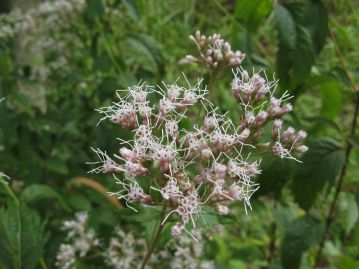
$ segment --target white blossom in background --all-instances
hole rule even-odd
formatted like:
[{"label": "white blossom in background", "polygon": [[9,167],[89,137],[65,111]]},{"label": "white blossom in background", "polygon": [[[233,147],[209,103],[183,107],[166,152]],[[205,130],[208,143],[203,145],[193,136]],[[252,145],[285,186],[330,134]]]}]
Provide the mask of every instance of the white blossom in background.
[{"label": "white blossom in background", "polygon": [[[135,238],[133,233],[129,232],[125,232],[117,226],[115,233],[115,236],[110,239],[109,245],[104,254],[106,264],[112,268],[119,269],[130,269],[139,268],[145,255],[146,251],[146,243],[144,239],[139,239]],[[154,259],[154,256],[151,258]]]},{"label": "white blossom in background", "polygon": [[91,228],[88,227],[88,214],[85,212],[77,212],[75,220],[68,221],[64,221],[62,229],[67,232],[67,239],[68,243],[60,245],[60,248],[56,257],[56,266],[62,269],[67,269],[72,268],[77,258],[82,258],[86,256],[90,250],[100,245],[100,241],[96,236],[95,231]]},{"label": "white blossom in background", "polygon": [[196,242],[190,238],[186,236],[180,236],[174,240],[170,241],[165,250],[161,254],[170,261],[170,269],[215,269],[215,265],[214,261],[207,260],[203,259],[204,255],[204,242],[202,239],[202,233],[198,230],[193,230],[192,233],[197,238],[199,242]]},{"label": "white blossom in background", "polygon": [[[103,115],[99,122],[107,120],[132,133],[132,137],[128,142],[119,138],[120,143],[119,154],[110,155],[99,149],[94,149],[100,160],[94,164],[98,165],[90,172],[113,173],[120,190],[110,194],[116,196],[136,212],[135,204],[166,206],[166,212],[162,225],[174,215],[178,216],[180,220],[172,226],[172,235],[178,236],[185,232],[197,241],[196,236],[189,230],[196,227],[198,221],[205,222],[202,216],[208,206],[215,208],[219,215],[226,215],[231,211],[229,206],[232,201],[242,201],[246,212],[251,208],[250,200],[253,194],[259,187],[254,178],[261,173],[260,167],[261,159],[256,155],[258,146],[281,158],[295,159],[293,154],[306,152],[307,147],[301,144],[306,135],[304,131],[297,132],[291,126],[283,131],[283,117],[294,109],[288,101],[291,97],[286,93],[279,97],[275,96],[277,81],[269,81],[264,73],[255,73],[251,75],[242,68],[235,68],[233,72],[234,77],[231,83],[232,93],[242,111],[242,116],[238,119],[233,120],[226,114],[219,114],[220,108],[215,107],[206,97],[208,92],[201,79],[192,86],[185,77],[185,85],[163,83],[161,86],[150,86],[142,82],[117,93],[119,100],[106,107],[97,110]],[[216,34],[208,38],[198,32],[189,38],[197,45],[201,61],[205,61],[210,68],[238,66],[244,58],[244,54],[232,51],[230,45]],[[147,177],[151,185],[149,189],[143,189],[137,180],[142,177]],[[271,140],[263,141],[265,127],[272,123]],[[183,120],[190,117],[191,127],[181,128]],[[203,49],[211,50],[206,57],[203,53]]]},{"label": "white blossom in background", "polygon": [[[108,242],[101,240],[102,244],[98,244],[100,240],[94,237],[95,231],[88,226],[88,215],[84,212],[80,212],[76,214],[75,220],[69,221],[65,221],[63,225],[63,230],[67,232],[66,242],[60,245],[56,260],[56,267],[63,269],[70,269],[75,268],[76,261],[89,258],[91,253],[96,253],[98,258],[102,258],[109,268],[120,269],[139,269],[146,254],[146,242],[143,235],[137,236],[131,231],[126,231],[119,227],[116,227],[113,235]],[[196,242],[184,235],[171,239],[162,251],[153,254],[145,268],[149,269],[154,268],[158,265],[168,265],[170,269],[214,269],[214,261],[203,260],[204,254],[204,240],[202,240],[202,233],[198,230],[194,230],[193,233],[201,242]]]}]

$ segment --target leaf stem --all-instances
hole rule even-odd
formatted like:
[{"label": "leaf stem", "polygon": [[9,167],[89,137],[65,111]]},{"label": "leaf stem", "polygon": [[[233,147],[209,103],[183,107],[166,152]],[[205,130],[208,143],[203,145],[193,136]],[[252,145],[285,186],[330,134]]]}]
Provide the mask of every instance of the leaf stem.
[{"label": "leaf stem", "polygon": [[[346,142],[345,157],[343,165],[340,172],[339,179],[337,183],[334,196],[332,201],[330,207],[328,214],[326,218],[325,223],[324,233],[319,244],[319,247],[315,261],[314,268],[318,268],[324,245],[329,232],[330,227],[334,218],[334,213],[336,206],[337,201],[342,188],[348,165],[349,159],[350,154],[353,147],[352,143],[348,139]],[[330,30],[331,38],[334,43],[336,54],[342,67],[351,87],[351,89],[355,94],[355,107],[353,116],[351,124],[350,134],[351,136],[355,135],[356,130],[357,126],[357,120],[359,113],[359,91],[355,86],[344,63],[344,61],[338,45],[337,44],[335,37],[332,31]]]}]

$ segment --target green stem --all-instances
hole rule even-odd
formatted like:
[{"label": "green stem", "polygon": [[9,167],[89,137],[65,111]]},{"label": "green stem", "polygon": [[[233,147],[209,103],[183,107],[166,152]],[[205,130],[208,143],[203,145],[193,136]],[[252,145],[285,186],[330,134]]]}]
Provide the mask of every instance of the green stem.
[{"label": "green stem", "polygon": [[40,260],[40,264],[42,269],[48,269],[48,268],[43,258],[43,256]]},{"label": "green stem", "polygon": [[[346,144],[345,155],[344,163],[341,169],[338,181],[335,189],[335,193],[332,201],[330,207],[325,223],[324,233],[319,244],[319,248],[316,257],[315,261],[314,268],[318,268],[324,245],[324,244],[329,233],[329,230],[334,218],[334,213],[339,195],[342,189],[343,184],[347,169],[349,161],[349,157],[353,146],[351,142],[347,140]],[[351,87],[351,89],[355,95],[355,107],[353,116],[351,124],[350,135],[354,137],[357,127],[357,120],[359,113],[359,92],[350,76],[346,66],[339,47],[336,41],[334,33],[330,31],[331,38],[334,44],[336,53],[337,56]]]},{"label": "green stem", "polygon": [[[165,217],[165,213],[162,218],[158,221],[154,230],[154,233],[152,237],[152,240],[149,246],[145,257],[141,266],[141,269],[144,269],[149,260],[160,237],[160,235],[164,226],[165,223],[162,223]],[[164,213],[166,208],[164,205],[163,212]]]},{"label": "green stem", "polygon": [[14,193],[9,186],[9,184],[7,182],[0,178],[0,183],[2,183],[5,189],[11,198],[13,199],[17,206],[20,204],[18,199]]}]

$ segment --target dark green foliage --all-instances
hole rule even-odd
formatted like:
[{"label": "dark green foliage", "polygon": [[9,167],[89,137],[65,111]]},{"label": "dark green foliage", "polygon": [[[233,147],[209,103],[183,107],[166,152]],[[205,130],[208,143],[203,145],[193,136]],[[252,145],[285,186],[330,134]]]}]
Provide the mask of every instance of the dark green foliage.
[{"label": "dark green foliage", "polygon": [[344,162],[344,152],[339,142],[331,138],[317,138],[309,143],[310,150],[302,157],[303,165],[299,165],[298,170],[294,178],[292,189],[296,202],[304,209],[308,210],[312,205],[319,192],[323,189],[326,184],[329,187],[333,186],[335,179],[339,172]]},{"label": "dark green foliage", "polygon": [[38,268],[39,261],[43,254],[45,244],[47,240],[47,236],[44,233],[44,227],[37,213],[33,210],[21,205],[19,205],[14,202],[10,202],[7,208],[0,208],[0,267],[2,268],[27,269]]},{"label": "dark green foliage", "polygon": [[303,252],[309,249],[312,245],[316,244],[320,240],[323,233],[323,228],[322,224],[309,215],[307,215],[296,219],[292,222],[289,225],[282,241],[280,250],[281,256],[281,261],[283,269],[299,269]]},{"label": "dark green foliage", "polygon": [[22,201],[26,204],[31,204],[43,199],[54,199],[62,208],[63,209],[67,211],[71,211],[66,202],[66,201],[63,196],[59,194],[56,190],[47,185],[38,184],[34,184],[29,186],[22,191],[21,196]]},{"label": "dark green foliage", "polygon": [[[261,188],[252,198],[252,210],[245,214],[242,201],[232,204],[229,216],[219,216],[213,208],[204,207],[202,214],[196,221],[197,227],[224,225],[224,233],[205,235],[213,241],[206,242],[206,255],[215,261],[215,268],[306,268],[312,268],[316,248],[323,231],[323,225],[334,191],[336,180],[344,162],[344,146],[349,142],[354,149],[348,160],[348,169],[338,201],[326,251],[321,260],[321,267],[345,269],[358,268],[359,223],[358,218],[359,138],[349,134],[354,100],[347,75],[358,85],[358,19],[354,12],[359,8],[357,1],[330,1],[312,0],[278,1],[264,0],[208,1],[106,0],[107,11],[102,1],[87,0],[85,9],[66,30],[48,32],[58,41],[65,40],[68,33],[75,35],[74,41],[60,53],[69,60],[65,70],[52,70],[46,83],[32,78],[38,68],[52,65],[54,55],[44,56],[39,64],[36,58],[27,63],[19,59],[18,43],[23,37],[12,39],[0,38],[0,98],[7,97],[0,105],[0,171],[10,176],[9,186],[13,189],[21,205],[7,201],[12,197],[0,184],[0,269],[40,268],[39,259],[44,256],[47,268],[54,268],[54,258],[64,235],[60,228],[63,221],[71,219],[76,211],[90,211],[90,223],[106,243],[117,226],[144,236],[149,244],[154,227],[163,216],[162,209],[153,206],[137,207],[137,215],[129,208],[117,209],[100,194],[83,186],[74,186],[68,182],[75,177],[92,177],[110,191],[118,191],[119,187],[110,176],[88,175],[87,171],[93,168],[85,163],[96,159],[89,147],[100,147],[118,155],[118,137],[129,138],[125,131],[109,123],[101,122],[101,128],[95,127],[101,117],[93,109],[106,106],[116,99],[114,90],[123,89],[142,80],[152,84],[175,81],[183,72],[190,81],[209,75],[193,67],[178,65],[179,59],[192,52],[187,37],[198,29],[207,34],[219,33],[232,43],[232,48],[241,50],[248,55],[243,64],[248,70],[264,69],[270,80],[273,74],[280,79],[280,88],[275,94],[287,90],[296,96],[292,100],[296,112],[284,119],[285,124],[308,131],[309,152],[297,158],[304,163],[263,155],[261,166],[262,173],[256,180]],[[242,113],[230,92],[228,71],[223,73],[223,80],[215,85],[212,102],[237,119]],[[165,225],[156,251],[161,249],[172,237],[170,227],[180,219],[174,213]],[[107,268],[101,261],[85,260],[78,261],[77,268]],[[138,183],[148,192],[151,177],[143,177]],[[181,127],[192,127],[193,121],[188,117]],[[304,215],[303,209],[314,216],[321,216],[321,223],[309,215]],[[335,45],[329,34],[329,26],[337,41]],[[337,58],[336,46],[341,52],[342,59]],[[270,258],[270,245],[275,249]]]},{"label": "dark green foliage", "polygon": [[308,76],[315,61],[316,54],[318,54],[323,47],[328,33],[328,23],[327,12],[321,1],[309,1],[305,2],[295,3],[283,5],[278,4],[276,8],[277,28],[278,33],[279,49],[277,55],[277,69],[281,85],[286,89],[290,88],[294,89],[302,85],[304,81]]}]

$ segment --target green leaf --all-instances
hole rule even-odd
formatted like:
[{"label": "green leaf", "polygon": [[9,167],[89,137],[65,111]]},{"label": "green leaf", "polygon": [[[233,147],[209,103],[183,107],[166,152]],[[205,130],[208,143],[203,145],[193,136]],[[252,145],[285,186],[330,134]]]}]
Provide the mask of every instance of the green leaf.
[{"label": "green leaf", "polygon": [[14,203],[10,203],[7,208],[0,208],[0,268],[7,268],[22,269],[20,268],[30,269],[35,268],[39,261],[43,253],[44,246],[47,239],[43,231],[43,225],[41,222],[39,217],[36,212],[23,206],[18,205]]},{"label": "green leaf", "polygon": [[342,256],[337,260],[336,265],[338,269],[357,269],[359,265],[359,262],[356,260],[349,256]]},{"label": "green leaf", "polygon": [[310,73],[312,67],[315,62],[315,57],[324,46],[328,32],[328,21],[326,8],[321,1],[308,1],[306,2],[299,2],[282,5],[278,4],[276,7],[276,13],[279,49],[277,55],[277,69],[281,85],[286,88],[291,87],[295,88],[302,85]]},{"label": "green leaf", "polygon": [[151,37],[145,34],[140,33],[136,34],[132,34],[128,36],[126,41],[130,47],[128,48],[135,51],[136,59],[137,60],[137,58],[142,57],[140,63],[150,71],[158,74],[163,75],[165,67],[164,62],[164,57],[161,49],[159,44]]},{"label": "green leaf", "polygon": [[322,137],[314,140],[309,143],[309,151],[303,155],[303,164],[298,164],[298,170],[295,175],[292,187],[292,191],[294,195],[295,200],[303,209],[307,210],[310,208],[319,192],[323,189],[325,185],[332,186],[338,173],[343,164],[345,158],[345,154],[338,141],[334,140],[334,139]]},{"label": "green leaf", "polygon": [[308,28],[312,37],[313,42],[317,55],[321,51],[324,46],[329,32],[328,25],[328,17],[327,10],[322,1],[312,0],[307,2],[304,12],[304,16],[303,21],[304,25]]},{"label": "green leaf", "polygon": [[85,11],[85,17],[91,21],[95,20],[95,19],[104,15],[105,13],[105,9],[103,4],[102,1],[94,0],[87,0],[87,5]]},{"label": "green leaf", "polygon": [[338,115],[341,109],[341,94],[340,90],[341,86],[339,83],[334,82],[327,82],[329,83],[324,83],[320,85],[321,97],[322,102],[321,113],[320,111],[321,116],[330,119],[334,120]]},{"label": "green leaf", "polygon": [[240,20],[250,32],[255,32],[262,22],[265,17],[270,13],[273,8],[272,1],[268,0],[237,0],[235,3],[235,14],[236,18]]},{"label": "green leaf", "polygon": [[300,85],[303,81],[310,74],[311,68],[315,61],[314,47],[309,30],[304,27],[300,25],[297,25],[296,40],[296,46],[293,59],[293,75],[294,85]]},{"label": "green leaf", "polygon": [[321,238],[324,230],[321,224],[311,216],[307,215],[296,219],[289,225],[285,235],[282,241],[280,250],[281,256],[281,261],[283,268],[287,268],[296,269],[300,267],[301,258],[304,251],[308,250],[311,246],[318,242]]},{"label": "green leaf", "polygon": [[68,202],[70,206],[76,210],[87,211],[91,211],[92,207],[92,206],[88,198],[81,194],[73,194],[68,197]]},{"label": "green leaf", "polygon": [[144,205],[142,206],[135,206],[131,205],[138,211],[136,212],[130,208],[123,208],[117,211],[120,215],[120,217],[131,221],[143,223],[143,222],[147,222],[161,219],[163,215],[162,209],[158,207]]},{"label": "green leaf", "polygon": [[260,184],[260,188],[255,194],[255,196],[260,195],[264,195],[273,192],[277,198],[280,195],[281,191],[284,186],[292,177],[294,173],[293,172],[294,164],[292,160],[276,158],[272,156],[267,156],[263,158],[262,173],[258,177],[258,183]]},{"label": "green leaf", "polygon": [[45,166],[48,170],[59,174],[66,175],[69,173],[68,166],[67,168],[66,162],[58,158],[49,158],[44,161],[44,164]]},{"label": "green leaf", "polygon": [[296,38],[296,26],[295,21],[291,13],[282,5],[278,4],[276,7],[275,11],[277,22],[278,39],[279,43],[278,45],[277,62],[277,72],[281,83],[288,86],[290,77],[289,72],[291,68],[294,54]]},{"label": "green leaf", "polygon": [[21,194],[21,198],[23,202],[27,204],[36,202],[43,199],[54,199],[58,202],[61,207],[67,211],[71,211],[63,197],[56,191],[54,189],[47,185],[37,184],[32,184],[24,189]]},{"label": "green leaf", "polygon": [[359,210],[355,197],[351,194],[349,194],[345,196],[346,200],[346,225],[345,230],[346,234],[350,234],[349,233],[354,227],[358,219],[359,215]]}]

